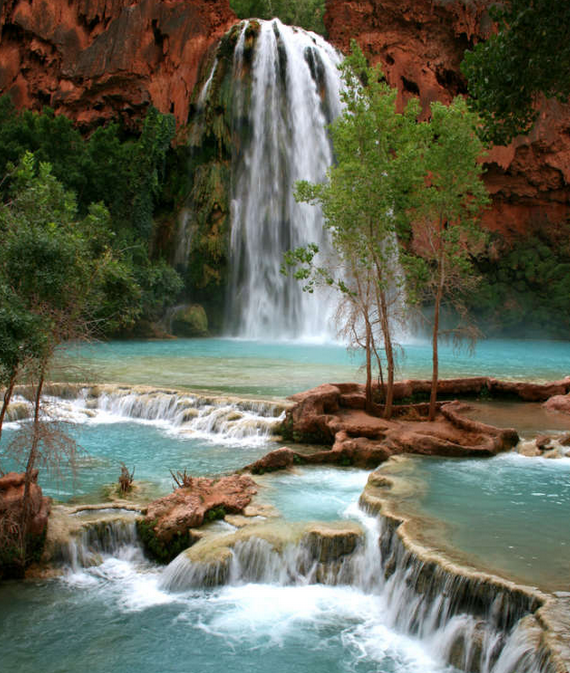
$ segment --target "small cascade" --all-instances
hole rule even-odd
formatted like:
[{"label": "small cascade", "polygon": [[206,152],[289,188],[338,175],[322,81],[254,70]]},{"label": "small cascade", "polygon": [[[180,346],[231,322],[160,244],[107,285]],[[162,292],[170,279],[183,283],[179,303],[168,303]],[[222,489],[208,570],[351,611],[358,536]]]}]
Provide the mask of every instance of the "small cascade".
[{"label": "small cascade", "polygon": [[61,542],[53,553],[54,559],[64,566],[68,567],[74,572],[101,564],[104,556],[125,557],[132,557],[135,553],[140,554],[142,549],[138,541],[134,512],[127,512],[121,515],[105,510],[87,511],[74,515],[79,519],[85,514],[95,518],[90,521],[81,522],[79,529],[64,542]]},{"label": "small cascade", "polygon": [[347,523],[338,528],[328,525],[310,525],[298,528],[280,525],[268,525],[252,526],[236,533],[201,541],[178,556],[166,569],[161,581],[161,587],[168,591],[183,591],[191,588],[252,583],[273,584],[279,586],[307,585],[317,583],[329,585],[351,584],[357,581],[357,574],[361,566],[360,560],[364,546],[362,532],[357,525]]},{"label": "small cascade", "polygon": [[423,560],[421,556],[406,547],[398,534],[398,524],[387,518],[371,517],[361,512],[359,518],[365,535],[351,527],[334,529],[330,525],[310,524],[292,533],[265,525],[199,542],[178,556],[165,570],[160,581],[160,590],[180,592],[198,588],[256,583],[280,586],[302,586],[318,583],[331,586],[345,585],[369,594],[377,594],[388,627],[418,639],[435,658],[468,673],[549,673],[553,670],[550,653],[544,645],[544,631],[534,614],[540,606],[540,597],[514,585],[502,584],[487,576],[470,576],[440,562]]},{"label": "small cascade", "polygon": [[[275,21],[247,21],[235,46],[233,88],[234,154],[232,163],[230,275],[226,314],[226,330],[231,334],[246,338],[323,338],[330,335],[328,320],[331,314],[329,303],[324,298],[303,293],[299,282],[280,274],[284,251],[313,242],[323,250],[329,249],[319,209],[294,201],[294,187],[297,180],[322,181],[333,159],[332,150],[326,127],[340,112],[340,79],[337,67],[341,58],[334,48],[317,35]],[[251,39],[255,45],[251,54]]]},{"label": "small cascade", "polygon": [[391,519],[381,518],[380,550],[385,581],[382,594],[387,603],[390,626],[406,633],[413,635],[430,644],[433,650],[458,669],[474,673],[538,673],[541,656],[535,656],[535,642],[525,634],[532,616],[541,604],[537,597],[515,586],[502,585],[487,576],[470,576],[436,561],[426,561],[405,546],[398,534],[397,527]]},{"label": "small cascade", "polygon": [[[131,387],[108,385],[101,385],[90,388],[74,389],[72,399],[69,395],[64,399],[47,395],[43,401],[49,417],[74,422],[111,422],[118,419],[129,419],[162,424],[177,433],[227,444],[264,444],[277,432],[284,418],[285,405],[261,400],[252,400],[185,393],[174,390],[154,389],[141,386]],[[11,406],[11,418],[25,419],[30,416],[32,407],[23,399]]]}]

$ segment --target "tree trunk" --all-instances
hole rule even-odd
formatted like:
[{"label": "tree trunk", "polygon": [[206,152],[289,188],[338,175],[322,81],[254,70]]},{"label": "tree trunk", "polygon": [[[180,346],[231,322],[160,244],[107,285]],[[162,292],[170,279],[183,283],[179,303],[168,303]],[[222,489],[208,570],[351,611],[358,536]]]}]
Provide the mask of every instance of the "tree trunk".
[{"label": "tree trunk", "polygon": [[3,424],[8,407],[10,403],[14,388],[16,379],[16,372],[14,371],[11,376],[9,382],[8,386],[5,391],[3,399],[2,407],[0,411],[0,440],[1,440]]},{"label": "tree trunk", "polygon": [[433,422],[435,418],[437,394],[438,380],[439,375],[438,368],[438,343],[439,327],[440,311],[443,294],[444,282],[444,273],[443,244],[440,242],[441,247],[439,255],[438,266],[438,286],[435,300],[432,342],[432,375],[429,410],[429,421]]},{"label": "tree trunk", "polygon": [[383,334],[387,363],[387,374],[388,378],[386,388],[384,415],[385,419],[390,419],[393,412],[393,395],[395,368],[395,363],[392,343],[391,338],[386,297],[384,290],[379,287],[380,313],[381,326]]},{"label": "tree trunk", "polygon": [[366,409],[367,413],[372,413],[373,409],[372,390],[372,369],[371,362],[372,340],[371,326],[367,318],[366,321]]},{"label": "tree trunk", "polygon": [[45,379],[45,363],[42,363],[34,400],[35,409],[34,407],[33,430],[32,441],[25,470],[24,491],[22,502],[22,512],[20,526],[21,558],[22,566],[25,566],[27,555],[27,537],[31,513],[30,493],[33,474],[38,455],[38,450],[40,439],[40,405],[42,392]]}]

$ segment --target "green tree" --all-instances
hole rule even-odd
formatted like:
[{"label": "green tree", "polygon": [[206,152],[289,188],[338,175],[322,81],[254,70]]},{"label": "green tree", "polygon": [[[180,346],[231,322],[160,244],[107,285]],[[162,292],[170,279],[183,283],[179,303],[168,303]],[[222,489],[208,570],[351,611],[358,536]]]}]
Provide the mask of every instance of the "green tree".
[{"label": "green tree", "polygon": [[[41,416],[42,393],[50,362],[57,346],[67,340],[87,338],[97,325],[92,316],[94,308],[106,300],[104,292],[108,268],[122,263],[113,256],[108,212],[101,204],[92,205],[86,218],[79,219],[74,195],[66,190],[52,173],[50,163],[37,163],[32,153],[25,153],[17,168],[13,170],[11,199],[0,207],[0,234],[2,241],[0,252],[0,290],[3,302],[0,312],[0,338],[5,348],[0,349],[0,383],[6,385],[0,419],[0,431],[16,380],[24,374],[34,387],[32,424],[25,426],[25,481],[21,521],[19,522],[21,562],[24,566],[27,559],[26,542],[31,509],[30,502],[30,489],[38,463],[47,464],[64,456],[70,459],[74,457],[74,443],[47,431]],[[124,320],[130,314],[131,297],[124,294],[121,306],[115,307]],[[13,447],[16,451],[24,445],[15,443]]]},{"label": "green tree", "polygon": [[46,108],[40,113],[27,110],[17,111],[7,95],[0,98],[0,173],[4,176],[0,183],[0,195],[7,201],[14,187],[15,174],[8,169],[9,164],[16,164],[26,151],[33,152],[37,161],[51,164],[51,173],[67,191],[74,193],[79,219],[89,216],[96,202],[102,202],[109,212],[105,217],[109,227],[116,235],[110,240],[115,260],[121,258],[121,264],[108,264],[105,268],[107,289],[98,316],[100,327],[106,319],[106,333],[113,333],[118,327],[118,310],[111,310],[112,296],[119,307],[122,294],[131,297],[133,301],[127,323],[130,327],[135,319],[157,319],[158,308],[174,302],[182,286],[180,278],[153,249],[154,221],[157,210],[166,204],[172,209],[176,197],[164,192],[169,188],[168,157],[173,155],[170,144],[176,130],[173,115],[163,115],[153,108],[149,109],[139,138],[129,134],[116,123],[99,128],[87,139],[82,137],[69,119]]},{"label": "green tree", "polygon": [[[408,299],[433,302],[432,347],[432,380],[430,400],[429,420],[434,421],[439,373],[438,348],[439,337],[443,334],[459,338],[465,335],[475,337],[477,332],[467,319],[465,295],[473,289],[477,279],[472,266],[472,257],[485,236],[476,226],[482,209],[490,200],[481,178],[483,145],[477,134],[478,116],[468,111],[465,100],[457,98],[448,106],[436,102],[431,105],[431,120],[424,123],[422,164],[425,176],[411,210],[414,220],[414,235],[413,248],[417,258],[406,257],[409,271],[413,269],[408,286]],[[441,322],[441,308],[446,303],[452,307],[455,320],[453,326],[443,329]]]},{"label": "green tree", "polygon": [[326,31],[323,20],[325,9],[325,0],[231,0],[231,7],[240,19],[252,18],[265,19],[279,18],[284,24],[297,26],[325,35]]},{"label": "green tree", "polygon": [[570,93],[570,12],[566,2],[553,2],[549,0],[509,0],[491,8],[490,13],[498,25],[498,33],[465,54],[462,70],[467,78],[469,91],[472,97],[470,105],[481,117],[485,125],[486,138],[497,144],[506,144],[516,135],[529,132],[538,115],[536,103],[540,94],[566,101]]},{"label": "green tree", "polygon": [[419,133],[421,126],[416,123],[420,107],[416,100],[410,101],[402,114],[397,113],[395,105],[397,92],[388,87],[380,70],[369,68],[361,51],[353,43],[353,54],[343,62],[342,71],[345,86],[342,96],[345,107],[344,112],[331,127],[336,163],[329,169],[326,181],[318,184],[298,183],[296,196],[298,200],[320,205],[339,262],[322,265],[315,256],[316,246],[295,250],[286,257],[287,264],[300,266],[295,276],[304,280],[309,290],[316,283],[323,283],[339,290],[352,307],[345,313],[349,322],[345,326],[365,348],[367,360],[367,406],[371,408],[371,363],[379,333],[386,361],[387,377],[385,389],[384,412],[388,419],[392,414],[395,361],[393,327],[403,308],[403,279],[398,262],[398,233],[407,223],[409,204],[406,195],[413,196],[413,186],[422,178]]}]

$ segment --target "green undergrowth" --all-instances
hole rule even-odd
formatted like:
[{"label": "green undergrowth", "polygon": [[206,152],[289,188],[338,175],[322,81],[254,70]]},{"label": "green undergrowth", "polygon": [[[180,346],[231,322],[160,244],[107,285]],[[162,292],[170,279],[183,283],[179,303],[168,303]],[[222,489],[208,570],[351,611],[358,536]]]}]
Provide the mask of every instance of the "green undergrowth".
[{"label": "green undergrowth", "polygon": [[477,292],[468,299],[470,307],[486,336],[549,338],[567,338],[570,331],[570,242],[568,235],[569,222],[543,224],[537,227],[526,237],[519,237],[511,242],[496,234],[486,255],[476,263],[481,276],[481,282]]},{"label": "green undergrowth", "polygon": [[137,531],[140,540],[147,555],[151,558],[163,564],[168,564],[183,551],[191,546],[194,540],[189,532],[182,534],[177,533],[167,542],[160,541],[156,534],[155,527],[158,521],[154,520],[149,522],[144,519],[138,519],[136,523]]}]

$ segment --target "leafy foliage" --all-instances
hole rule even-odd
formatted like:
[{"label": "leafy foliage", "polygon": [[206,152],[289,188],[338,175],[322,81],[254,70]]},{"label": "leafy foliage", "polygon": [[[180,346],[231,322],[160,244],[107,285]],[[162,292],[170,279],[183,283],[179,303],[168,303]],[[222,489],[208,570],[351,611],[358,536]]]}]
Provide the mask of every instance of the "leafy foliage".
[{"label": "leafy foliage", "polygon": [[538,115],[535,104],[540,93],[566,101],[570,93],[570,14],[567,3],[548,0],[510,0],[494,7],[490,11],[499,28],[498,34],[477,45],[473,52],[466,53],[462,69],[468,80],[469,91],[473,98],[470,104],[480,115],[484,123],[487,138],[497,144],[506,144],[516,135],[529,132]]},{"label": "leafy foliage", "polygon": [[305,282],[305,289],[311,291],[317,283],[338,289],[342,296],[340,320],[343,332],[357,345],[365,349],[367,356],[367,406],[371,408],[371,358],[374,354],[381,375],[382,367],[377,342],[379,333],[385,354],[388,373],[385,414],[390,417],[395,363],[391,331],[401,306],[401,283],[397,266],[398,248],[397,232],[408,223],[407,211],[414,193],[414,186],[422,179],[419,134],[423,127],[415,122],[420,111],[417,100],[410,101],[403,114],[397,113],[395,105],[397,92],[387,85],[380,70],[369,68],[360,49],[353,42],[353,54],[341,65],[345,88],[342,94],[345,110],[331,127],[336,163],[328,172],[326,182],[314,184],[298,183],[296,196],[298,200],[321,206],[337,258],[323,264],[316,256],[318,251],[314,243],[291,252],[286,258],[286,264],[297,267],[296,277]]},{"label": "leafy foliage", "polygon": [[518,337],[522,334],[542,338],[566,338],[570,327],[570,307],[568,301],[570,294],[570,248],[564,225],[557,228],[551,224],[546,228],[539,228],[526,238],[508,242],[496,235],[487,253],[476,264],[483,277],[477,293],[465,298],[488,334]]},{"label": "leafy foliage", "polygon": [[325,5],[324,0],[231,0],[230,5],[240,19],[251,18],[267,19],[278,18],[285,24],[298,26],[322,35],[326,33],[323,20]]},{"label": "leafy foliage", "polygon": [[[0,170],[5,175],[0,185],[0,194],[6,202],[17,188],[18,175],[9,169],[26,152],[33,152],[37,161],[50,166],[50,175],[60,183],[60,196],[64,193],[69,203],[55,212],[62,223],[77,217],[85,218],[85,227],[91,230],[92,246],[97,246],[99,228],[115,234],[107,241],[114,251],[105,268],[101,286],[105,294],[105,305],[97,312],[99,321],[108,320],[106,331],[110,334],[120,326],[113,316],[121,316],[122,297],[128,297],[133,304],[120,319],[124,326],[129,326],[140,316],[156,320],[166,304],[174,302],[182,287],[182,281],[176,272],[161,259],[151,260],[150,255],[155,211],[165,203],[171,208],[176,195],[166,194],[172,181],[167,169],[167,158],[175,129],[174,117],[163,115],[153,108],[149,109],[139,139],[126,135],[116,123],[98,129],[85,141],[70,120],[47,109],[40,114],[26,110],[17,113],[8,96],[0,99]],[[35,195],[30,195],[29,214],[33,212]],[[43,217],[41,206],[34,216]]]},{"label": "leafy foliage", "polygon": [[[479,161],[483,146],[476,133],[477,119],[460,98],[447,107],[434,102],[430,121],[418,123],[419,102],[411,99],[402,114],[395,111],[396,92],[386,84],[380,70],[369,68],[360,50],[353,43],[353,53],[342,66],[345,89],[343,93],[344,113],[330,128],[337,162],[328,172],[326,181],[318,184],[298,183],[296,196],[298,200],[321,206],[337,258],[323,262],[314,243],[291,251],[285,257],[286,265],[296,268],[295,276],[308,292],[318,285],[327,285],[340,291],[342,297],[339,314],[345,335],[350,337],[354,345],[365,349],[367,358],[367,409],[372,411],[371,360],[374,355],[382,379],[382,364],[377,345],[379,332],[383,343],[388,375],[384,414],[390,417],[395,366],[392,329],[402,314],[404,302],[429,300],[434,302],[433,340],[433,381],[430,417],[434,415],[438,373],[438,346],[440,309],[445,298],[451,298],[456,306],[471,274],[470,243],[475,234],[474,225],[481,209],[488,199],[481,177],[482,169]],[[398,259],[405,260],[409,281],[405,288]],[[411,250],[402,250],[401,240],[410,239],[413,230]]]},{"label": "leafy foliage", "polygon": [[[422,165],[425,177],[412,209],[414,224],[413,256],[407,255],[404,260],[409,270],[408,300],[427,299],[433,303],[432,338],[432,387],[430,399],[430,420],[434,420],[438,375],[438,341],[441,335],[451,335],[457,339],[466,336],[473,340],[480,334],[469,319],[464,297],[467,291],[474,289],[478,280],[471,262],[475,252],[482,247],[483,234],[476,226],[482,209],[490,200],[481,178],[483,169],[480,161],[483,151],[483,145],[477,134],[478,116],[468,111],[465,100],[457,98],[448,106],[436,102],[431,104],[431,120],[423,124],[424,129]],[[453,307],[454,323],[444,331],[441,325],[441,311],[446,303]]]}]

